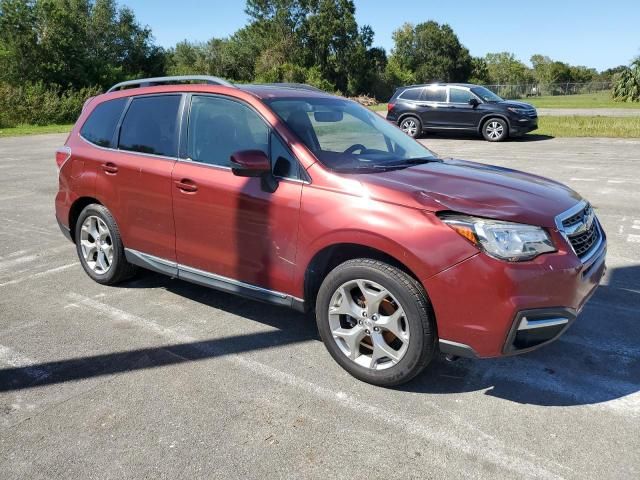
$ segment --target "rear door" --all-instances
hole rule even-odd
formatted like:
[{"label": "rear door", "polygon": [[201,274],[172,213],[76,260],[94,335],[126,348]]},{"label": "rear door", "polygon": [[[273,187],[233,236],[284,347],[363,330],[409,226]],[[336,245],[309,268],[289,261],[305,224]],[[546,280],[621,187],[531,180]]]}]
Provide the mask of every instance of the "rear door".
[{"label": "rear door", "polygon": [[111,151],[99,166],[96,181],[96,193],[115,217],[126,248],[131,249],[175,262],[175,231],[172,212],[172,191],[171,174],[177,158],[179,114],[182,102],[182,94],[135,96],[130,101],[118,130],[116,151]]},{"label": "rear door", "polygon": [[443,112],[445,112],[447,107],[446,98],[447,92],[445,86],[430,86],[424,87],[422,95],[418,105],[420,109],[422,123],[424,128],[437,128],[446,124],[446,116],[443,116]]}]

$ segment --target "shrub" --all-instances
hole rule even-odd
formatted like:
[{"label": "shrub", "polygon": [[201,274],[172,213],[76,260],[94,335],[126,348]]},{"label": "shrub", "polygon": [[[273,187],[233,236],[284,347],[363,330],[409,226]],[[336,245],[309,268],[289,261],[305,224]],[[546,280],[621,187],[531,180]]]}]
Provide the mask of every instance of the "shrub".
[{"label": "shrub", "polygon": [[0,128],[10,127],[22,124],[44,125],[70,123],[74,122],[80,114],[84,102],[90,97],[102,93],[98,87],[84,88],[77,90],[71,89],[63,91],[60,87],[47,87],[40,83],[26,83],[19,86],[11,86],[7,84],[0,84]]},{"label": "shrub", "polygon": [[626,68],[622,71],[614,76],[612,95],[614,99],[619,101],[634,102],[640,101],[640,57],[632,63],[631,67]]}]

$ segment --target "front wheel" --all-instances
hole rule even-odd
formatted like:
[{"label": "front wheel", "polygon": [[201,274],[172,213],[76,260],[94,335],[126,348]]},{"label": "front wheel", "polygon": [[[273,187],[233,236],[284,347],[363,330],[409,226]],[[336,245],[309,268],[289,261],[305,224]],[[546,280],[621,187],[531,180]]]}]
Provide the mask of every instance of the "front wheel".
[{"label": "front wheel", "polygon": [[488,141],[493,142],[499,142],[505,140],[508,136],[508,126],[505,120],[498,118],[491,118],[484,123],[482,130],[483,137]]},{"label": "front wheel", "polygon": [[389,387],[407,382],[421,372],[430,362],[436,350],[436,334],[430,305],[424,291],[418,282],[402,270],[380,261],[369,259],[356,259],[345,262],[337,267],[325,278],[319,291],[316,303],[316,316],[319,332],[328,351],[337,362],[354,377],[372,384]]},{"label": "front wheel", "polygon": [[415,139],[419,137],[422,132],[422,125],[420,121],[417,117],[412,116],[408,116],[401,120],[399,125],[401,130],[409,136]]}]

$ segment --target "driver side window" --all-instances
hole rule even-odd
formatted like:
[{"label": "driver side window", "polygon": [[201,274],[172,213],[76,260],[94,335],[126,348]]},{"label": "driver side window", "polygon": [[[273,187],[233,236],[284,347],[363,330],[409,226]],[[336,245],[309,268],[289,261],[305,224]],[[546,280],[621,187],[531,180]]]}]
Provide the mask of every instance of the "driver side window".
[{"label": "driver side window", "polygon": [[250,108],[238,102],[218,97],[194,95],[192,99],[188,130],[188,143],[187,154],[192,161],[227,167],[230,165],[230,158],[233,153],[243,150],[262,150],[265,154],[269,155],[269,138],[270,130],[267,124]]}]

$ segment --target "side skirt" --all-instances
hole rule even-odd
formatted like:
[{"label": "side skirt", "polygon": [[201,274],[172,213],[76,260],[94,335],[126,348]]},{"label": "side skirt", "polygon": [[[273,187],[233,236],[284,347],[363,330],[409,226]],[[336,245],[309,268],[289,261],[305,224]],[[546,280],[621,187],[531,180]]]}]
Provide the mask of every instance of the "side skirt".
[{"label": "side skirt", "polygon": [[301,312],[305,311],[304,300],[281,292],[274,291],[226,277],[176,263],[131,249],[124,248],[127,261],[138,266],[173,277],[218,290],[268,303],[292,308]]}]

